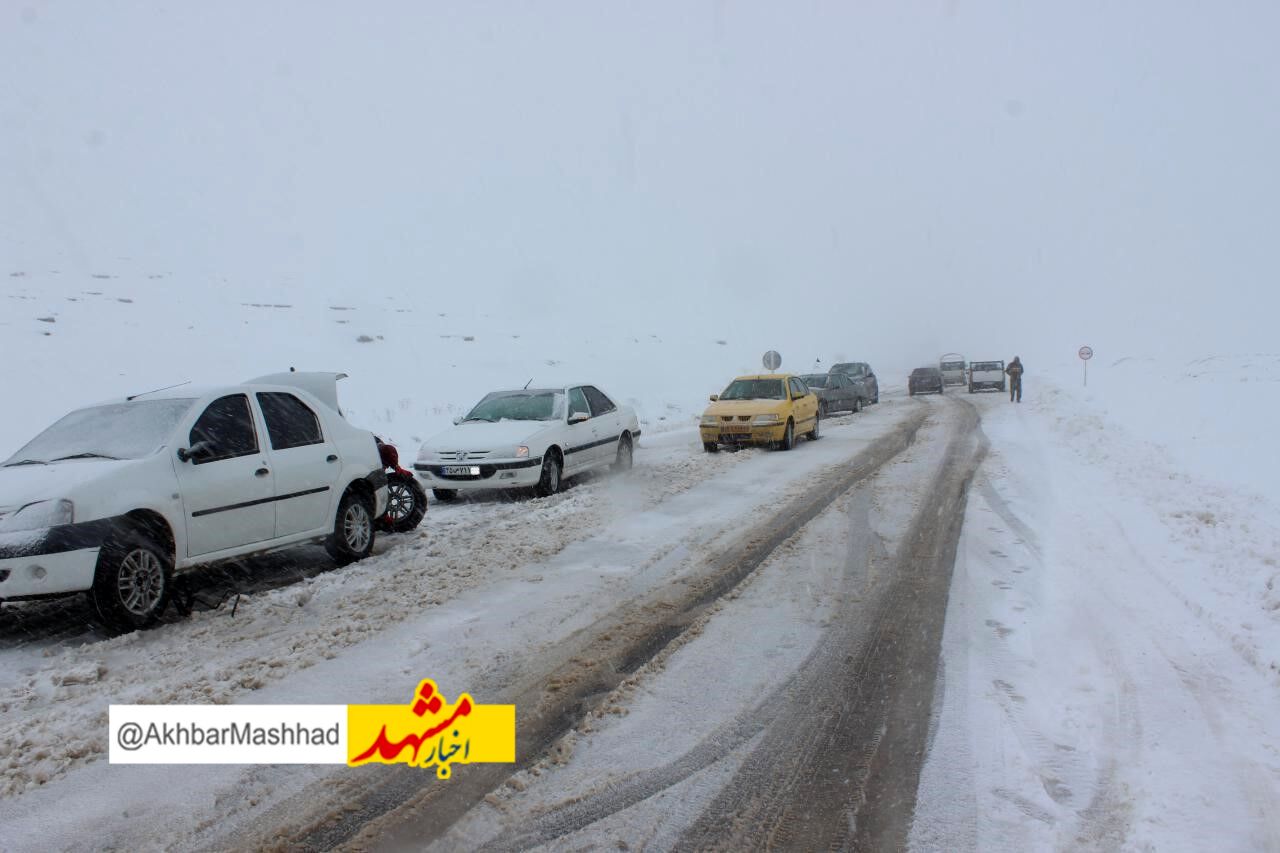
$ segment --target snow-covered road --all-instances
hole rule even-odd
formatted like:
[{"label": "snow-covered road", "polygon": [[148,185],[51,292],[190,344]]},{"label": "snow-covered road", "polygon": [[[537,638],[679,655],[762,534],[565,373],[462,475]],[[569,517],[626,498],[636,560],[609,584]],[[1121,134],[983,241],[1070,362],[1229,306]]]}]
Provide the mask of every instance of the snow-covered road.
[{"label": "snow-covered road", "polygon": [[[1277,738],[1280,636],[1275,568],[1280,531],[1266,503],[1194,477],[1051,386],[1020,407],[999,396],[891,397],[861,415],[829,420],[822,440],[785,452],[704,453],[690,429],[648,435],[632,475],[586,478],[557,498],[513,502],[492,497],[434,506],[418,533],[384,540],[375,559],[338,571],[307,550],[199,578],[208,591],[244,590],[233,617],[229,604],[131,636],[109,639],[75,619],[75,605],[34,603],[0,611],[0,849],[307,847],[444,848],[909,847],[919,850],[1162,849],[1276,849],[1280,842],[1280,753]],[[519,767],[471,765],[443,784],[411,768],[108,766],[104,754],[108,703],[301,703],[402,702],[406,687],[427,676],[485,702],[515,702],[520,716]]]}]

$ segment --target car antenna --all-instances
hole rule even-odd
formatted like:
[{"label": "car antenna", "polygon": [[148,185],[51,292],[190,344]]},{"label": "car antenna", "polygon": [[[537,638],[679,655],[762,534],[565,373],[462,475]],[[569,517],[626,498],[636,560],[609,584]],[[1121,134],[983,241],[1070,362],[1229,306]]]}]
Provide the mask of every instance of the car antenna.
[{"label": "car antenna", "polygon": [[529,386],[532,382],[534,378],[531,377],[523,388],[522,390],[527,390]]},{"label": "car antenna", "polygon": [[181,383],[152,390],[143,392],[126,397],[126,401],[132,401],[139,397],[184,386],[190,384],[190,379]]}]

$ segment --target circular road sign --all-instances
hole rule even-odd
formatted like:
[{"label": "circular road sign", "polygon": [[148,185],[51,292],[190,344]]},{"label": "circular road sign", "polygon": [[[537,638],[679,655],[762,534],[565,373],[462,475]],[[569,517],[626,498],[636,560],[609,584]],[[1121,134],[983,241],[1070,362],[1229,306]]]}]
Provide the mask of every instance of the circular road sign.
[{"label": "circular road sign", "polygon": [[1092,358],[1094,353],[1090,346],[1082,346],[1078,352],[1079,358],[1086,361]]},{"label": "circular road sign", "polygon": [[782,360],[781,356],[777,351],[770,350],[763,355],[763,366],[768,370],[775,371],[781,366]]}]

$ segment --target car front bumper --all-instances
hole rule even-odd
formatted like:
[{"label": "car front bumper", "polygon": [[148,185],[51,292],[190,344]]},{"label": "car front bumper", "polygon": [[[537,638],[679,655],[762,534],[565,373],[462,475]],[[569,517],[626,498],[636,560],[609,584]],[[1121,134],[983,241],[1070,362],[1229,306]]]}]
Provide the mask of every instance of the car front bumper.
[{"label": "car front bumper", "polygon": [[764,426],[749,425],[745,430],[737,429],[730,431],[724,430],[720,425],[710,426],[700,426],[701,439],[704,444],[747,445],[775,443],[784,440],[786,426],[784,422],[783,424]]},{"label": "car front bumper", "polygon": [[0,535],[0,601],[84,591],[92,587],[100,548],[111,528],[111,519]]},{"label": "car front bumper", "polygon": [[[527,459],[494,460],[476,464],[414,463],[414,473],[420,484],[429,489],[470,491],[512,488],[523,488],[537,485],[541,476],[541,458]],[[443,473],[445,469],[458,467],[473,469],[479,473],[464,475]]]}]

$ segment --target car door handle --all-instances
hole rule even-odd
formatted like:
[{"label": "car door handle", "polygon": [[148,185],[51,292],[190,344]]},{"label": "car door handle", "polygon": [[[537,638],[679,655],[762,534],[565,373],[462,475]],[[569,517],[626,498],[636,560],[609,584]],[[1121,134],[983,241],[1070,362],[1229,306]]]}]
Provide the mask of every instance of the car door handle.
[{"label": "car door handle", "polygon": [[337,462],[339,457],[335,454],[331,454],[327,456],[326,461],[329,463]]},{"label": "car door handle", "polygon": [[257,477],[264,477],[270,474],[269,469],[264,467],[256,470],[254,475]]}]

